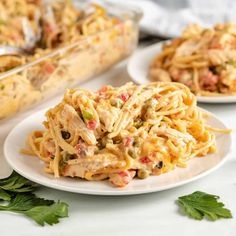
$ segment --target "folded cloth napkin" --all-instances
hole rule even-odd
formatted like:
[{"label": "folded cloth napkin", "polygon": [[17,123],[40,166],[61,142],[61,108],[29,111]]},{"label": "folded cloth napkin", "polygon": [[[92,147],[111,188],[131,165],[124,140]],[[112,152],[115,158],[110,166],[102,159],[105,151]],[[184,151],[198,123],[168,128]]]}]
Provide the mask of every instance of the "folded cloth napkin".
[{"label": "folded cloth napkin", "polygon": [[[119,3],[126,4],[132,4],[137,6],[142,9],[144,14],[143,18],[140,23],[141,30],[147,33],[169,38],[179,36],[184,28],[191,23],[196,23],[201,25],[205,27],[210,27],[216,23],[235,22],[236,24],[236,1],[232,0],[177,0],[179,1],[173,0],[126,0]],[[116,0],[109,0],[112,1],[118,1]]]}]

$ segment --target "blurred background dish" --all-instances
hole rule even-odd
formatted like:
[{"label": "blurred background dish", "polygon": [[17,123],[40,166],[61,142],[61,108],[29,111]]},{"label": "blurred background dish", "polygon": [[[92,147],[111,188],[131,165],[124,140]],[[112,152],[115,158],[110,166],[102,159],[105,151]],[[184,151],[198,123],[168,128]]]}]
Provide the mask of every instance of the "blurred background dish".
[{"label": "blurred background dish", "polygon": [[171,38],[180,36],[180,32],[190,23],[196,23],[202,26],[206,27],[210,27],[217,23],[236,22],[236,17],[235,13],[236,9],[236,2],[229,0],[185,0],[138,0],[128,0],[124,2],[121,2],[125,4],[132,3],[138,6],[143,10],[144,16],[140,23],[140,27],[142,32],[153,35],[166,38]]},{"label": "blurred background dish", "polygon": [[[15,46],[24,48],[28,48],[29,44],[28,34],[24,34],[24,22],[26,21],[32,32],[31,36],[35,39],[40,35],[37,41],[31,39],[34,44],[34,48],[29,48],[34,52],[29,56],[10,55],[0,57],[0,119],[5,118],[38,102],[54,95],[63,89],[77,84],[103,72],[111,67],[131,54],[137,46],[139,29],[138,24],[142,14],[136,7],[124,7],[119,4],[108,3],[105,1],[98,1],[102,5],[93,4],[94,1],[75,1],[76,5],[69,1],[61,1],[57,0],[46,3],[39,1],[34,2],[25,0],[11,0],[0,2],[1,16],[0,33],[1,31],[0,44],[2,45]],[[17,30],[13,30],[15,26]]]},{"label": "blurred background dish", "polygon": [[[160,53],[164,42],[160,42],[144,48],[138,51],[132,55],[128,63],[127,69],[130,76],[135,83],[140,84],[145,84],[150,82],[149,73],[149,69],[150,65],[153,60],[153,58]],[[207,103],[235,103],[236,101],[236,96],[231,95],[227,96],[226,95],[222,96],[197,96],[197,100],[198,102]]]}]

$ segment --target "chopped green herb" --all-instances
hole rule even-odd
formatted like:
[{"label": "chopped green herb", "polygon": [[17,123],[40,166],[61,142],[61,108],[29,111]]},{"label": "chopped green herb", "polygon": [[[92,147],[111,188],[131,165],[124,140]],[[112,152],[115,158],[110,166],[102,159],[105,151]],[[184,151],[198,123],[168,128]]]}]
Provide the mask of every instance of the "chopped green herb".
[{"label": "chopped green herb", "polygon": [[113,144],[113,140],[109,138],[106,136],[102,138],[101,141],[101,145],[104,149],[105,148],[107,144]]},{"label": "chopped green herb", "polygon": [[84,109],[81,110],[82,114],[82,115],[85,120],[89,120],[93,119],[93,114],[90,112]]},{"label": "chopped green herb", "polygon": [[134,126],[138,129],[139,128],[143,125],[143,122],[141,118],[137,118],[134,122]]},{"label": "chopped green herb", "polygon": [[132,147],[133,148],[129,148],[128,153],[133,159],[137,159],[138,157],[138,155],[136,149]]},{"label": "chopped green herb", "polygon": [[197,220],[201,220],[205,217],[209,220],[214,221],[223,218],[232,218],[232,215],[229,209],[224,208],[224,204],[223,203],[218,201],[219,197],[215,195],[213,195],[198,191],[195,192],[189,195],[183,196],[178,198],[177,202],[181,209],[182,209],[183,213],[192,218]]},{"label": "chopped green herb", "polygon": [[70,160],[74,159],[74,156],[68,153],[64,153],[61,160],[60,159],[59,166],[61,172],[62,170],[63,172],[64,168],[69,164],[67,163],[69,159]]},{"label": "chopped green herb", "polygon": [[110,102],[112,106],[115,106],[117,108],[121,108],[124,103],[120,98],[115,98],[111,99],[111,102]]},{"label": "chopped green herb", "polygon": [[70,154],[66,152],[65,154],[64,152],[62,159],[63,157],[63,161],[68,162],[66,161],[70,160],[74,159],[74,155]]},{"label": "chopped green herb", "polygon": [[[54,224],[59,222],[59,218],[66,217],[68,216],[68,204],[61,202],[56,203],[52,200],[48,200],[38,197],[31,192],[36,189],[37,185],[28,180],[14,172],[13,172],[10,177],[0,180],[0,199],[4,201],[2,205],[0,205],[0,211],[9,211],[22,214],[29,217],[42,226],[46,223],[50,225]],[[8,204],[5,203],[8,202]]]},{"label": "chopped green herb", "polygon": [[0,210],[5,211],[21,212],[29,210],[34,207],[37,206],[41,206],[46,205],[44,206],[51,205],[55,202],[52,200],[44,200],[46,199],[36,197],[33,193],[20,193],[15,196],[15,197],[11,199],[8,205],[6,205],[0,206]]},{"label": "chopped green herb", "polygon": [[231,59],[231,60],[228,61],[228,65],[229,64],[233,66],[236,67],[236,60]]},{"label": "chopped green herb", "polygon": [[142,140],[141,142],[141,140],[142,139],[137,136],[135,136],[134,139],[133,146],[138,147],[142,146],[141,145]]}]

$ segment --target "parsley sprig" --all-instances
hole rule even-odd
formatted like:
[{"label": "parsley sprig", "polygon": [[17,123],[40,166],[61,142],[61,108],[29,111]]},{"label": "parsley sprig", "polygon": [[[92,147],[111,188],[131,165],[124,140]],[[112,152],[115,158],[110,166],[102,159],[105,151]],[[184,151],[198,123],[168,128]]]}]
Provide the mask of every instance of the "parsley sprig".
[{"label": "parsley sprig", "polygon": [[229,209],[225,208],[223,203],[218,201],[219,200],[219,196],[214,195],[205,193],[203,192],[197,191],[189,195],[179,197],[177,201],[178,204],[182,210],[182,212],[191,218],[198,220],[202,220],[204,217],[211,221],[214,221],[223,218],[232,218],[232,215]]},{"label": "parsley sprig", "polygon": [[[63,202],[55,202],[52,200],[48,200],[38,197],[31,192],[35,191],[38,186],[34,183],[21,176],[15,172],[13,172],[10,177],[0,180],[0,199],[3,203],[0,207],[0,211],[9,211],[22,214],[32,219],[40,225],[44,227],[45,223],[51,225],[55,224],[59,222],[59,218],[68,217],[68,205]],[[8,204],[5,203],[8,202]]]},{"label": "parsley sprig", "polygon": [[[25,192],[31,192],[35,190],[37,186],[38,185],[21,176],[15,172],[13,172],[8,178],[2,179],[0,181],[0,189],[4,192],[8,191],[12,193]],[[3,195],[0,195],[0,199],[1,197]]]}]

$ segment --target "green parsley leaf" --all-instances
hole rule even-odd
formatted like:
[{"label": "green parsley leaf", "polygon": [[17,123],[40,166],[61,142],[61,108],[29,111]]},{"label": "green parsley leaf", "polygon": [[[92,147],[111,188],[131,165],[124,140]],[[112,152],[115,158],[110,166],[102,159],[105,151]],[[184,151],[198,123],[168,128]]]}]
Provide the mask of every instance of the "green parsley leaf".
[{"label": "green parsley leaf", "polygon": [[219,197],[220,196],[213,195],[198,191],[195,192],[189,195],[183,196],[178,198],[177,202],[184,214],[185,214],[191,218],[198,220],[202,220],[205,216],[208,220],[214,221],[223,218],[232,218],[232,215],[229,209],[224,208],[224,204],[223,203],[218,201]]},{"label": "green parsley leaf", "polygon": [[6,205],[0,206],[0,210],[4,210],[8,211],[19,212],[26,211],[36,206],[52,205],[55,202],[52,200],[44,200],[46,199],[36,197],[33,193],[19,193],[15,196],[16,197],[11,199],[8,205]]},{"label": "green parsley leaf", "polygon": [[45,222],[51,225],[59,222],[59,218],[66,217],[68,216],[68,205],[65,203],[56,203],[55,204],[53,200],[44,200],[46,199],[36,197],[34,194],[30,193],[18,193],[15,198],[12,199],[8,205],[4,205],[0,206],[0,210],[5,211],[10,211],[18,213],[21,213],[31,218],[41,225],[44,226]]},{"label": "green parsley leaf", "polygon": [[27,216],[35,220],[39,225],[44,226],[45,224],[46,223],[50,225],[51,225],[55,224],[59,222],[59,218],[68,217],[68,206],[66,203],[62,202],[58,202],[50,206],[38,206],[31,209],[23,213]]},{"label": "green parsley leaf", "polygon": [[10,201],[11,197],[11,195],[7,193],[7,192],[2,189],[0,189],[0,200],[9,201]]},{"label": "green parsley leaf", "polygon": [[[52,200],[48,200],[38,197],[34,194],[32,192],[36,189],[37,185],[26,179],[15,172],[13,172],[10,177],[0,180],[0,200],[4,201],[2,205],[0,205],[0,211],[9,211],[22,214],[31,218],[36,222],[42,226],[46,223],[51,225],[55,224],[59,222],[59,218],[66,217],[68,216],[68,204],[61,202],[56,203]],[[10,202],[6,205],[6,201]]]},{"label": "green parsley leaf", "polygon": [[35,190],[37,186],[38,185],[21,176],[15,172],[13,172],[8,178],[2,179],[0,181],[0,189],[1,189],[13,192],[30,192]]}]

